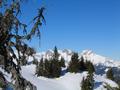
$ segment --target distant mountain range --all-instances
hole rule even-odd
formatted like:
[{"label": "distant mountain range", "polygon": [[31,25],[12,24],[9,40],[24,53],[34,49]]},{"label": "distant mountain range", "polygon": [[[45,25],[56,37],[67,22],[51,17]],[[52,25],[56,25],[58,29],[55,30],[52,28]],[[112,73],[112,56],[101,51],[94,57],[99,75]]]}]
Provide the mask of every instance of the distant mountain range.
[{"label": "distant mountain range", "polygon": [[[32,64],[28,64],[30,65],[22,66],[21,72],[24,78],[25,78],[29,81],[38,88],[36,89],[39,90],[81,90],[81,82],[84,76],[85,78],[87,74],[87,72],[86,71],[81,73],[70,73],[68,72],[64,75],[59,78],[55,78],[51,79],[43,77],[39,77],[35,76],[35,68],[36,66]],[[120,77],[120,62],[118,61],[113,60],[109,58],[99,55],[90,50],[85,50],[80,53],[78,53],[79,55],[79,59],[82,55],[86,61],[87,60],[91,61],[94,65],[96,71],[94,75],[94,79],[95,81],[94,86],[94,90],[108,90],[104,87],[105,83],[106,83],[110,85],[112,87],[118,87],[117,83],[114,81],[107,79],[106,74],[106,73],[110,66],[113,70],[115,75],[114,75],[119,81]],[[72,54],[73,56],[74,51],[66,49],[62,50],[58,50],[59,56],[59,60],[62,56],[65,60],[66,65],[68,65],[68,64],[71,59]],[[45,52],[41,52],[37,53],[34,55],[37,60],[40,61],[41,58],[45,59],[45,58],[49,59],[52,58],[54,52],[52,51],[54,50],[49,50]],[[11,81],[10,76],[10,74],[7,74],[5,73],[8,81]],[[31,56],[28,61],[31,62],[33,60]]]},{"label": "distant mountain range", "polygon": [[[78,53],[80,58],[82,56],[83,56],[85,60],[89,60],[95,65],[99,65],[99,64],[109,67],[109,66],[112,67],[120,67],[120,61],[113,60],[107,57],[102,56],[95,53],[91,50],[83,50],[82,52]],[[68,62],[71,60],[71,57],[74,52],[74,51],[67,49],[63,49],[65,50],[58,50],[59,55],[60,53],[60,58],[63,57],[67,63]],[[42,57],[43,58],[46,59],[44,58],[50,59],[53,55],[54,51],[53,53],[53,50],[49,50],[45,52],[37,53],[36,52],[35,56],[39,61]]]}]

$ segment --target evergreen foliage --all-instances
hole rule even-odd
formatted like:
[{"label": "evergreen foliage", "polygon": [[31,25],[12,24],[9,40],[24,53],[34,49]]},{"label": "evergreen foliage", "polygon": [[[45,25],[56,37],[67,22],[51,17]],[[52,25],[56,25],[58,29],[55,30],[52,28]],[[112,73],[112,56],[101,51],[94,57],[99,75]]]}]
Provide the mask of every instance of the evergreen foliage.
[{"label": "evergreen foliage", "polygon": [[79,68],[80,68],[79,64],[78,53],[74,53],[71,58],[71,61],[69,62],[68,71],[73,73],[74,71],[75,73],[79,72]]},{"label": "evergreen foliage", "polygon": [[79,64],[80,68],[81,71],[85,71],[87,69],[86,66],[85,61],[83,57],[83,55],[80,59],[80,60]]},{"label": "evergreen foliage", "polygon": [[90,61],[86,61],[86,67],[89,74],[91,74],[95,72],[95,70],[94,66]]},{"label": "evergreen foliage", "polygon": [[120,90],[120,80],[115,80],[115,81],[118,85],[118,86],[117,90]]},{"label": "evergreen foliage", "polygon": [[83,77],[81,88],[81,90],[93,90],[94,86],[94,81],[92,73],[91,75],[88,75],[85,80]]},{"label": "evergreen foliage", "polygon": [[37,76],[43,76],[44,74],[44,67],[43,58],[42,58],[36,67],[37,68],[36,71]]},{"label": "evergreen foliage", "polygon": [[3,73],[0,71],[0,87],[3,88],[5,87],[7,83],[5,82],[6,80]]},{"label": "evergreen foliage", "polygon": [[51,70],[51,76],[52,78],[57,77],[59,77],[61,74],[61,67],[59,61],[55,59],[52,59],[51,62],[51,68],[50,66]]},{"label": "evergreen foliage", "polygon": [[4,86],[2,82],[0,82],[0,88],[4,88]]},{"label": "evergreen foliage", "polygon": [[53,57],[51,60],[51,66],[50,64],[51,68],[50,66],[51,70],[51,77],[59,77],[61,74],[61,67],[60,63],[58,59],[59,59],[59,54],[56,46],[55,45]]},{"label": "evergreen foliage", "polygon": [[32,63],[33,64],[38,65],[38,61],[34,56]]},{"label": "evergreen foliage", "polygon": [[107,72],[106,74],[107,78],[114,81],[114,74],[112,70],[112,68],[110,68]]},{"label": "evergreen foliage", "polygon": [[65,67],[65,61],[63,57],[62,57],[60,61],[60,63],[61,67]]},{"label": "evergreen foliage", "polygon": [[[15,83],[15,90],[24,90],[25,87],[23,84],[23,78],[20,72],[21,68],[21,65],[26,65],[27,61],[26,61],[29,56],[33,56],[34,52],[35,53],[33,49],[27,45],[26,41],[31,40],[33,36],[37,36],[40,37],[40,31],[39,27],[41,27],[43,22],[44,21],[45,21],[43,14],[45,8],[43,7],[39,9],[38,10],[38,14],[31,22],[33,26],[30,26],[33,28],[29,29],[28,29],[26,24],[22,23],[19,18],[18,18],[21,13],[21,5],[24,0],[1,0],[0,3],[0,56],[4,58],[2,60],[3,62],[4,70],[12,74],[12,79],[14,79]],[[21,87],[22,85],[24,86],[22,87]],[[17,52],[17,56],[16,54]]]},{"label": "evergreen foliage", "polygon": [[59,56],[59,55],[56,45],[54,48],[54,52],[53,57],[54,59],[58,60]]},{"label": "evergreen foliage", "polygon": [[120,90],[120,88],[118,87],[111,87],[109,84],[105,83],[104,87],[108,90]]},{"label": "evergreen foliage", "polygon": [[45,58],[43,70],[44,74],[41,76],[50,77],[50,70],[51,66],[50,68],[51,62],[52,61],[50,61],[46,59]]},{"label": "evergreen foliage", "polygon": [[54,53],[53,57],[49,60],[45,59],[45,60],[42,59],[39,64],[36,68],[36,72],[37,76],[44,76],[49,78],[53,78],[58,77],[61,75],[61,67],[64,66],[64,61],[62,61],[62,62],[58,60],[59,56],[58,52],[56,47],[55,46]]}]

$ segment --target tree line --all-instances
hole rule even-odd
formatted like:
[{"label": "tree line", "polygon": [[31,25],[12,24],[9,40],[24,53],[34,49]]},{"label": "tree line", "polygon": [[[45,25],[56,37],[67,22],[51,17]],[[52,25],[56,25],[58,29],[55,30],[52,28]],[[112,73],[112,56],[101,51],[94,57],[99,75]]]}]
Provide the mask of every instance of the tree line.
[{"label": "tree line", "polygon": [[50,78],[60,77],[62,72],[62,68],[64,68],[66,67],[67,69],[66,70],[67,72],[76,73],[84,71],[89,71],[87,72],[91,73],[95,72],[95,70],[94,66],[90,61],[86,60],[82,57],[79,59],[78,53],[73,53],[72,57],[71,55],[71,60],[68,65],[67,68],[65,65],[65,61],[63,57],[59,60],[59,56],[60,56],[58,52],[57,47],[56,48],[55,46],[54,51],[52,58],[49,60],[47,59],[43,60],[43,58],[41,59],[39,63],[37,63],[36,70],[36,75],[39,76],[44,76]]}]

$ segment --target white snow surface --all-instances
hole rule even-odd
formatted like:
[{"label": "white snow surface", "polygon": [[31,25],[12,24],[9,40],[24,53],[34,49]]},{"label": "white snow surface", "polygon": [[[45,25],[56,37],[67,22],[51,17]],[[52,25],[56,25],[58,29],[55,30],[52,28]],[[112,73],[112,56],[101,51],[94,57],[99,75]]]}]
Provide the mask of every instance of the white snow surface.
[{"label": "white snow surface", "polygon": [[[86,77],[87,76],[87,72],[79,73],[67,73],[63,76],[62,76],[59,78],[50,79],[43,77],[39,77],[35,76],[35,65],[31,65],[27,66],[23,66],[22,69],[22,74],[24,78],[25,78],[29,81],[36,86],[37,86],[37,90],[81,90],[81,84],[83,77]],[[114,82],[105,78],[105,77],[98,75],[94,75],[95,84],[94,89],[95,90],[107,90],[104,87],[104,83],[107,83],[113,87],[117,87],[117,84]]]},{"label": "white snow surface", "polygon": [[[79,73],[69,73],[69,72],[62,76],[58,78],[48,79],[50,78],[41,77],[37,77],[35,74],[35,70],[36,66],[32,64],[26,66],[22,66],[22,71],[21,69],[22,76],[33,84],[37,87],[37,90],[81,90],[81,83],[83,79],[83,77],[85,77],[87,76],[87,72]],[[120,63],[119,61],[115,61],[105,57],[99,55],[90,50],[85,50],[81,53],[79,53],[79,59],[82,55],[84,58],[84,59],[89,60],[96,66],[103,65],[101,66],[105,66],[100,68],[96,68],[96,70],[98,70],[98,72],[102,72],[100,71],[99,71],[100,69],[105,67],[105,69],[105,73],[107,69],[106,67],[120,67]],[[118,85],[113,81],[107,79],[105,74],[104,73],[102,74],[94,74],[94,79],[95,81],[94,86],[94,90],[107,90],[104,87],[105,83],[106,83],[113,87],[118,87]],[[71,57],[73,53],[73,51],[65,49],[66,50],[58,50],[60,56],[59,59],[62,57],[65,59],[66,64],[68,64],[68,63],[71,59]],[[53,50],[47,50],[49,51],[38,53],[37,53],[34,55],[37,60],[40,61],[41,58],[45,59],[45,58],[49,59],[51,58],[53,54]],[[7,75],[5,76],[9,82],[10,80],[11,82],[11,75],[6,73],[3,74]],[[30,62],[34,59],[31,57],[30,56],[28,61]],[[0,67],[0,71],[5,72],[1,69]]]},{"label": "white snow surface", "polygon": [[28,80],[36,86],[37,86],[37,89],[40,90],[79,90],[80,88],[80,82],[83,80],[81,79],[87,75],[87,74],[86,72],[82,73],[75,74],[73,73],[67,73],[63,76],[62,76],[59,78],[50,79],[43,77],[38,77],[34,75],[35,69],[35,65],[28,65],[30,66],[26,66],[22,67],[22,75]]},{"label": "white snow surface", "polygon": [[79,55],[84,57],[86,60],[90,60],[92,63],[97,65],[100,64],[107,66],[114,67],[120,67],[120,62],[118,61],[113,60],[107,57],[103,57],[103,56],[97,54],[90,50],[84,50],[83,52],[79,54]]},{"label": "white snow surface", "polygon": [[[50,79],[43,77],[39,77],[35,76],[35,65],[30,65],[22,67],[22,74],[24,77],[25,78],[29,81],[36,86],[37,86],[37,90],[81,90],[81,84],[83,77],[86,77],[87,76],[87,72],[80,73],[74,74],[76,73],[67,73],[59,78]],[[79,59],[82,55],[83,56],[85,60],[90,60],[93,64],[97,66],[101,65],[107,67],[120,67],[120,63],[119,61],[115,61],[105,57],[99,55],[90,50],[85,50],[81,53],[77,53],[79,54]],[[94,82],[95,87],[94,85],[94,90],[107,90],[104,87],[105,83],[106,83],[113,87],[118,87],[118,85],[113,81],[107,79],[105,74],[102,75],[96,74],[94,76],[95,84]],[[59,56],[60,54],[59,60],[62,56],[65,60],[66,64],[66,66],[71,59],[72,54],[73,56],[73,51],[66,49],[64,50],[58,50]],[[36,59],[37,59],[39,62],[41,58],[45,59],[45,58],[49,59],[52,58],[54,52],[52,51],[54,50],[48,50],[48,51],[35,54]],[[32,58],[30,58],[30,61],[32,61]],[[106,71],[108,68],[105,69],[105,70]],[[98,70],[98,72],[102,72],[100,71]],[[105,67],[100,67],[103,68]],[[97,71],[97,68],[96,69]]]}]

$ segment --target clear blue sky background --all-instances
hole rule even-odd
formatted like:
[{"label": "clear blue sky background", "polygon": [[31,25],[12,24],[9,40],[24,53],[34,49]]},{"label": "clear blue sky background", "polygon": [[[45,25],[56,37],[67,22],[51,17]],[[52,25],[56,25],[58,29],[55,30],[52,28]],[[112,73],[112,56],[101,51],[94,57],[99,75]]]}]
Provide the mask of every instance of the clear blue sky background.
[{"label": "clear blue sky background", "polygon": [[32,0],[22,6],[25,8],[21,11],[23,11],[23,17],[21,17],[23,21],[28,23],[28,21],[35,16],[37,10],[33,10],[41,6],[41,4],[45,6],[46,8],[45,15],[46,21],[46,25],[43,25],[42,29],[41,30],[41,43],[39,48],[38,40],[34,39],[31,43],[31,45],[35,47],[38,51],[44,51],[52,48],[56,45],[59,49],[71,49],[77,51],[81,51],[85,49],[90,49],[99,54],[110,57],[114,59],[119,59],[120,61],[120,0],[42,0],[44,1],[38,0]]}]

